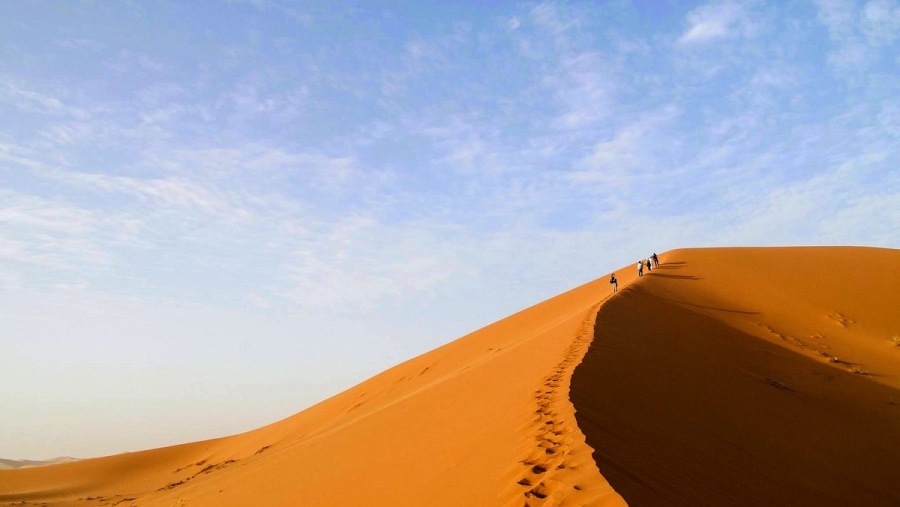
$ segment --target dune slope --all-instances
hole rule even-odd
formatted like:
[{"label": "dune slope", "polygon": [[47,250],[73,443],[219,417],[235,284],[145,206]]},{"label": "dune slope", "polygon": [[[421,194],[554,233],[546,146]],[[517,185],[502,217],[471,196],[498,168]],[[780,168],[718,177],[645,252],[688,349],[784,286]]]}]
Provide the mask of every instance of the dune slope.
[{"label": "dune slope", "polygon": [[571,398],[577,410],[577,419],[603,475],[631,506],[849,505],[900,506],[900,348],[891,343],[892,336],[900,334],[900,251],[862,248],[739,248],[673,251],[663,256],[663,265],[612,298],[598,311],[593,344],[573,376]]},{"label": "dune slope", "polygon": [[295,416],[251,432],[225,438],[35,469],[0,471],[0,504],[181,506],[290,506],[405,505],[456,506],[625,505],[599,474],[576,422],[568,395],[570,374],[588,348],[597,307],[611,290],[603,278],[549,300],[389,370]]}]

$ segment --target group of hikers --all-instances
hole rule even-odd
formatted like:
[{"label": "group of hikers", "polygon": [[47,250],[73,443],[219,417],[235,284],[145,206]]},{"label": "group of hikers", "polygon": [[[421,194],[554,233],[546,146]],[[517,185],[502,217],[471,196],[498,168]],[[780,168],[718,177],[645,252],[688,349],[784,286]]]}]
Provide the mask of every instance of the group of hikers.
[{"label": "group of hikers", "polygon": [[[645,265],[648,272],[654,268],[659,266],[658,254],[654,253],[646,259],[641,259],[637,264],[638,277],[643,277]],[[609,282],[613,289],[613,293],[617,292],[618,286],[618,282],[614,272],[610,278]]]}]

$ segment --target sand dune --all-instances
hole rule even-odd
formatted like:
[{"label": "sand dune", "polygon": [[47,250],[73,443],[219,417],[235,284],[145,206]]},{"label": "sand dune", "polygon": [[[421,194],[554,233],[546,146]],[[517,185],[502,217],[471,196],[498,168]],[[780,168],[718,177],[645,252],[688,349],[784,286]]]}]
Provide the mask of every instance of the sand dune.
[{"label": "sand dune", "polygon": [[611,299],[607,276],[556,297],[400,365],[288,419],[236,436],[47,467],[0,471],[0,504],[189,506],[300,505],[328,506],[369,505],[490,506],[593,505],[842,505],[900,505],[900,393],[900,349],[888,342],[900,329],[896,305],[900,277],[900,255],[894,250],[832,248],[828,249],[720,249],[675,251],[662,256],[663,266],[635,282],[633,266],[618,271],[621,291]]},{"label": "sand dune", "polygon": [[68,457],[58,457],[46,460],[33,460],[21,459],[17,460],[0,458],[0,469],[23,468],[29,467],[42,466],[72,462],[77,460],[76,458]]},{"label": "sand dune", "polygon": [[573,379],[572,399],[578,411],[578,423],[593,448],[601,472],[624,498],[633,505],[769,505],[900,506],[900,347],[892,347],[891,337],[900,333],[900,251],[853,248],[760,249],[685,250],[667,253],[665,264],[609,301],[598,314],[595,341]]}]

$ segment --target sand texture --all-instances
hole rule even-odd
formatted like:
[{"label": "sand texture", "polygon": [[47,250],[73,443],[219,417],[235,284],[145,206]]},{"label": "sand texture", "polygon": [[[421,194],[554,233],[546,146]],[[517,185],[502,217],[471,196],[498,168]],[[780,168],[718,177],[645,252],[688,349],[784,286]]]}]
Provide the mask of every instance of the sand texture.
[{"label": "sand texture", "polygon": [[900,251],[859,248],[683,249],[660,255],[663,265],[638,280],[633,265],[617,271],[621,290],[613,298],[605,276],[393,368],[296,415],[260,429],[220,439],[37,468],[0,470],[0,505],[245,506],[523,506],[720,505],[900,505],[900,348],[890,342],[900,331]]}]

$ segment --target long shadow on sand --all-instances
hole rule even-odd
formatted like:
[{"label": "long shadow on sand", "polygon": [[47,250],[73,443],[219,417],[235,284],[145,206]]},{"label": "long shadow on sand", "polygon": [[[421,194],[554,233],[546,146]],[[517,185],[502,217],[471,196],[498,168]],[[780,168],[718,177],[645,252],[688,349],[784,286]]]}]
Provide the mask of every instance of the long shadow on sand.
[{"label": "long shadow on sand", "polygon": [[578,425],[592,448],[600,472],[631,506],[734,506],[789,505],[848,506],[900,506],[900,408],[888,400],[900,400],[899,391],[740,331],[683,303],[660,298],[637,284],[608,302],[598,311],[594,341],[572,377],[571,394]]},{"label": "long shadow on sand", "polygon": [[681,261],[675,262],[667,262],[663,263],[658,266],[653,268],[654,270],[659,269],[681,269],[687,266],[687,262]]},{"label": "long shadow on sand", "polygon": [[[741,310],[715,306],[703,305],[666,297],[658,294],[653,294],[648,292],[648,296],[654,299],[674,303],[681,305],[690,307],[736,314],[749,315],[758,315],[761,313],[756,311]],[[658,302],[651,302],[654,308],[660,303]]]},{"label": "long shadow on sand", "polygon": [[648,273],[643,276],[656,277],[673,279],[692,280],[700,280],[701,278],[691,275],[676,275],[657,273],[655,271],[661,268],[655,268],[653,272]]}]

